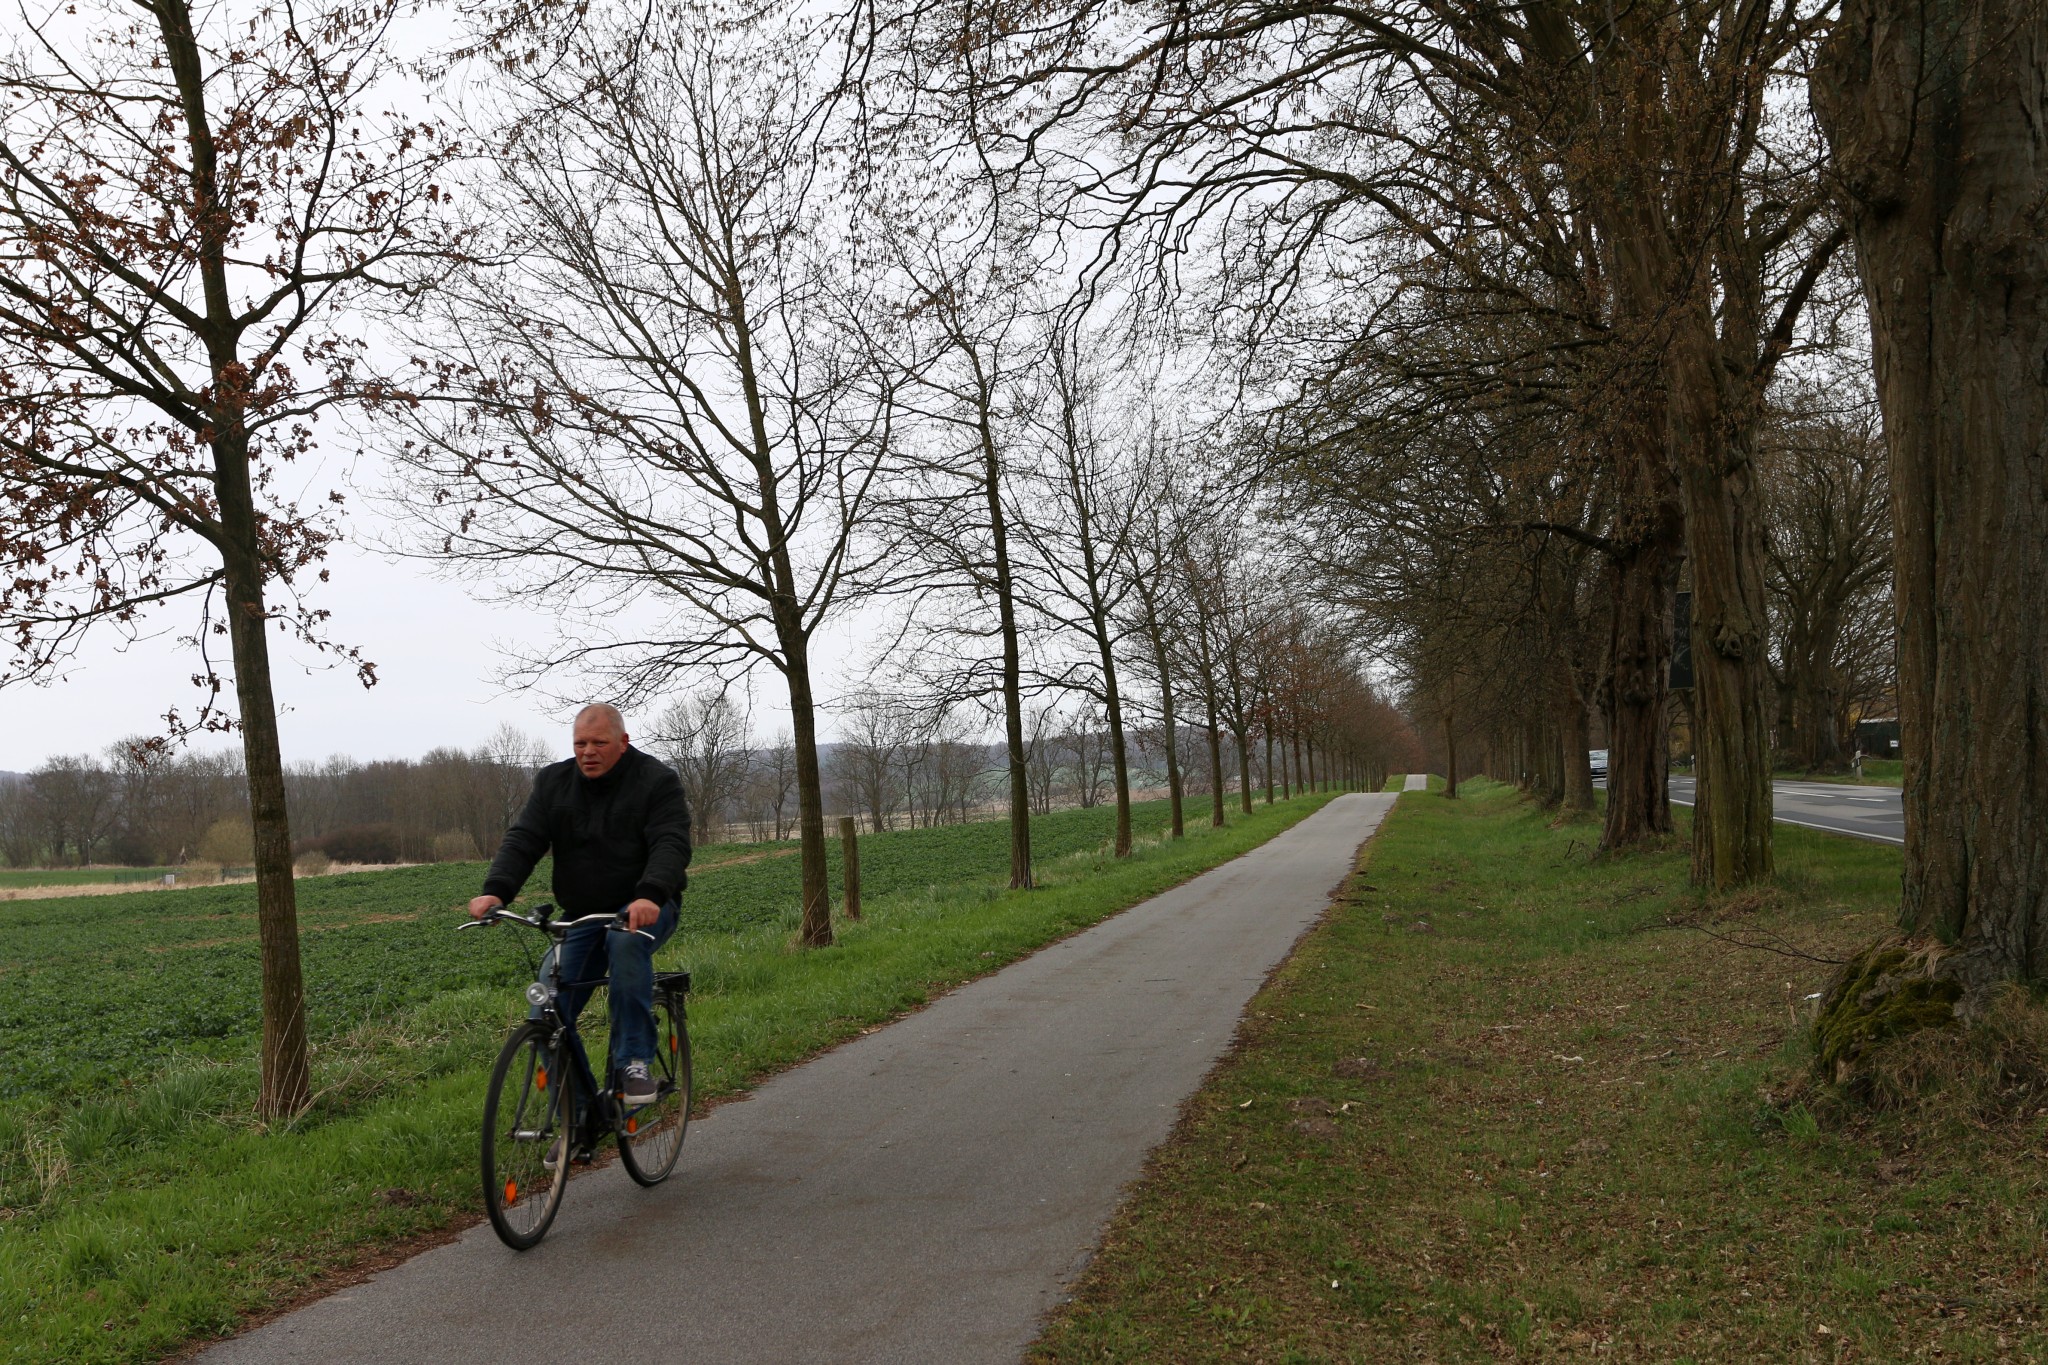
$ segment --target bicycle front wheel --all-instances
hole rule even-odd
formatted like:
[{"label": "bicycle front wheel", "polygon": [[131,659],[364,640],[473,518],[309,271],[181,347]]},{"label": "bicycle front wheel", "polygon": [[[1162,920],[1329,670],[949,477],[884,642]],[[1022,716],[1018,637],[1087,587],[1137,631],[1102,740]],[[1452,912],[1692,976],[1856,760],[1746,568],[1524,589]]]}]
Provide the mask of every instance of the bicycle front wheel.
[{"label": "bicycle front wheel", "polygon": [[686,1133],[692,1096],[691,1058],[684,1001],[679,991],[658,993],[654,1007],[657,1047],[652,1067],[658,1091],[653,1103],[626,1112],[618,1123],[619,1150],[629,1177],[645,1187],[664,1181],[676,1164]]},{"label": "bicycle front wheel", "polygon": [[485,1207],[497,1236],[515,1250],[528,1250],[541,1240],[559,1207],[566,1184],[573,1146],[574,1068],[561,1064],[550,1045],[551,1029],[531,1021],[514,1030],[501,1051],[490,1080],[485,1104],[481,1146],[481,1172]]}]

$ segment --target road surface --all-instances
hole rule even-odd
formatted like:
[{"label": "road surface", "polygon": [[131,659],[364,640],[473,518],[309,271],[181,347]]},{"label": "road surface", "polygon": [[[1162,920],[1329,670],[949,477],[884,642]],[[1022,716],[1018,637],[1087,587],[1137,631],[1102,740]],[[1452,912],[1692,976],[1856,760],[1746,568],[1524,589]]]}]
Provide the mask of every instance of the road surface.
[{"label": "road surface", "polygon": [[1015,1362],[1084,1262],[1147,1151],[1167,1136],[1179,1107],[1225,1049],[1247,999],[1320,914],[1394,796],[1350,794],[1244,857],[938,1000],[931,1007],[781,1075],[692,1126],[677,1174],[656,1190],[639,1191],[616,1165],[575,1178],[547,1241],[524,1256],[504,1249],[487,1227],[213,1349],[207,1362],[484,1362],[610,1359],[706,1362]]},{"label": "road surface", "polygon": [[[1896,788],[1814,782],[1774,781],[1774,818],[1780,822],[1896,845],[1903,845],[1902,791]],[[1692,805],[1695,785],[1693,778],[1671,778],[1670,783],[1671,800],[1681,804]]]},{"label": "road surface", "polygon": [[1426,791],[1428,787],[1428,778],[1426,774],[1420,773],[1410,773],[1405,776],[1404,791]]}]

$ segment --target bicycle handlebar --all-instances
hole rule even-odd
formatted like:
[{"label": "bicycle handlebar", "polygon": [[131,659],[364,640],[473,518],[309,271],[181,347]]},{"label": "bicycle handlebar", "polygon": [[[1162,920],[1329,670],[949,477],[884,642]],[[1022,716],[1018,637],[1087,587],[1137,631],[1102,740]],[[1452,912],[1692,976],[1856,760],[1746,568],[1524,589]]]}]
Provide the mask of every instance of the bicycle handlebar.
[{"label": "bicycle handlebar", "polygon": [[469,920],[456,926],[457,930],[488,927],[501,921],[516,923],[536,930],[557,939],[565,937],[569,930],[582,925],[600,921],[611,921],[611,932],[631,932],[653,941],[654,935],[644,930],[629,928],[625,912],[599,912],[572,920],[558,921],[549,919],[545,913],[553,907],[544,905],[537,916],[524,916],[512,913],[508,907],[502,905],[480,918]]}]

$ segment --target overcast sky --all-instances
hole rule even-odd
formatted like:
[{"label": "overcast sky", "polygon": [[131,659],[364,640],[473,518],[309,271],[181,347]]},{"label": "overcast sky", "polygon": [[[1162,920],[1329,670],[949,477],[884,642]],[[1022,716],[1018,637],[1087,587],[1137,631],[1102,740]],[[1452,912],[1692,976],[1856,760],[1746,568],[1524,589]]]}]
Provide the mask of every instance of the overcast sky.
[{"label": "overcast sky", "polygon": [[[567,714],[540,695],[505,692],[494,680],[499,643],[550,638],[553,622],[477,603],[457,584],[435,580],[419,562],[393,562],[357,545],[344,543],[331,558],[333,579],[310,600],[333,611],[332,638],[357,646],[378,665],[379,685],[365,691],[348,668],[333,668],[311,651],[273,633],[273,657],[285,761],[318,760],[337,754],[367,759],[416,755],[441,744],[474,748],[503,721],[567,746]],[[54,753],[99,752],[122,736],[161,732],[163,713],[174,705],[189,716],[200,698],[188,679],[198,666],[194,652],[174,637],[190,630],[191,615],[175,608],[156,615],[160,636],[116,651],[111,633],[72,663],[61,680],[46,687],[18,686],[0,691],[0,770],[28,772]],[[788,711],[778,701],[779,676],[764,674],[754,682],[754,726],[764,739],[788,725]],[[820,645],[820,688],[828,697],[842,689],[848,659],[859,652],[845,631]],[[358,505],[352,532],[372,530],[375,519]],[[820,729],[828,738],[836,728],[832,716],[820,715]],[[193,744],[214,748],[234,741],[209,736]],[[225,640],[217,651],[227,678]]]}]

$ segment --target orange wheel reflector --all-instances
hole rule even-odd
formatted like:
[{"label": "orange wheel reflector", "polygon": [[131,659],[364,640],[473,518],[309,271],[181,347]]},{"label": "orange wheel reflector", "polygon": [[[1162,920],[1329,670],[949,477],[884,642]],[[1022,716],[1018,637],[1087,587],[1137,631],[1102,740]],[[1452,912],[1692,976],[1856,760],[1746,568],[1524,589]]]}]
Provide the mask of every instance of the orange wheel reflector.
[{"label": "orange wheel reflector", "polygon": [[537,1070],[536,1079],[537,1088],[543,1090],[547,1089],[548,1079],[546,1067],[542,1067]]},{"label": "orange wheel reflector", "polygon": [[626,1125],[628,1134],[631,1135],[637,1133],[637,1118],[629,1118]]},{"label": "orange wheel reflector", "polygon": [[676,1052],[680,1049],[676,1035],[672,1034],[669,1037],[669,1048],[672,1053]]},{"label": "orange wheel reflector", "polygon": [[516,1203],[518,1188],[515,1180],[507,1180],[504,1189],[504,1203],[509,1206]]}]

